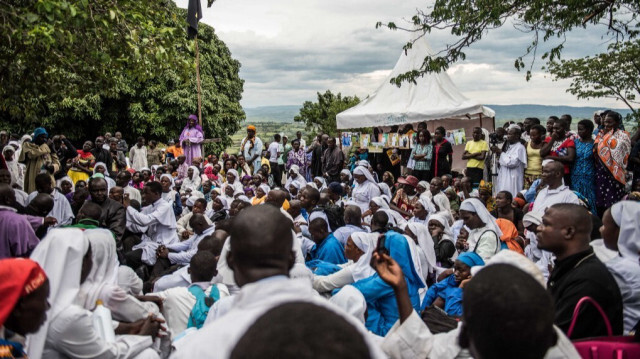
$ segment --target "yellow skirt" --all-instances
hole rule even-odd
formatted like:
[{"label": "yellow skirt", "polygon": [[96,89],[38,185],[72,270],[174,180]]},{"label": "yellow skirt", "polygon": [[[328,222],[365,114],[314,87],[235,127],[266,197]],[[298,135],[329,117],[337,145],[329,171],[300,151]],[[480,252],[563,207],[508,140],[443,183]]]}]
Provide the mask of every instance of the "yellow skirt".
[{"label": "yellow skirt", "polygon": [[86,182],[89,178],[89,176],[86,172],[80,171],[76,171],[72,169],[70,169],[67,173],[67,174],[71,179],[73,182],[74,187],[76,183],[81,180]]}]

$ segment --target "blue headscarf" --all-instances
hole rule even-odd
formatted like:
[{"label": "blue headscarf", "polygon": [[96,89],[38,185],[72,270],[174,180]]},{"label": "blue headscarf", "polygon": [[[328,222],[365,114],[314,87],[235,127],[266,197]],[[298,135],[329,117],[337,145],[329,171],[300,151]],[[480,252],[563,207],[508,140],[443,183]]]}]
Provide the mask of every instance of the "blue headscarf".
[{"label": "blue headscarf", "polygon": [[414,266],[409,245],[405,236],[393,231],[389,231],[386,233],[385,246],[389,251],[390,255],[400,266],[408,282],[413,285],[416,289],[423,288],[424,286],[423,282],[416,270]]},{"label": "blue headscarf", "polygon": [[478,266],[482,266],[486,264],[483,260],[479,255],[474,252],[464,252],[457,257],[457,259],[465,264],[470,267]]},{"label": "blue headscarf", "polygon": [[34,139],[43,134],[46,136],[44,137],[48,137],[48,134],[44,127],[39,127],[34,130],[34,133],[33,137]]}]

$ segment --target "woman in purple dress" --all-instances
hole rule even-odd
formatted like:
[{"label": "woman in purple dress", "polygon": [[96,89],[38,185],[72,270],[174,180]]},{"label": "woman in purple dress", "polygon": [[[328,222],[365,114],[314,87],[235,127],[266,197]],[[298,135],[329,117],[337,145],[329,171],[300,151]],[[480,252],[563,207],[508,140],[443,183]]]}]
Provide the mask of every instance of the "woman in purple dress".
[{"label": "woman in purple dress", "polygon": [[185,162],[190,166],[194,158],[202,157],[202,152],[201,145],[204,139],[204,135],[202,127],[197,122],[197,115],[190,115],[187,123],[180,136],[179,140],[181,144],[186,158]]}]

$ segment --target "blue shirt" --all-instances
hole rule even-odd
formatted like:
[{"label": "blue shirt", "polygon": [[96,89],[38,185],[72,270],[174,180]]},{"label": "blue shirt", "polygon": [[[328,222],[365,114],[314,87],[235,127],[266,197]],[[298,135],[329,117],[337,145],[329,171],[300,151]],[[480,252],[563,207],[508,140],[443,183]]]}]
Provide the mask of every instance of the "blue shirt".
[{"label": "blue shirt", "polygon": [[319,244],[314,245],[310,252],[310,260],[319,260],[330,263],[335,264],[342,264],[347,262],[344,252],[344,247],[340,243],[332,234],[328,234],[330,235],[327,237]]},{"label": "blue shirt", "polygon": [[451,316],[462,316],[462,295],[463,291],[456,282],[453,274],[443,280],[431,286],[428,290],[421,306],[421,310],[432,305],[435,300],[439,297],[445,300],[445,304],[444,311]]}]

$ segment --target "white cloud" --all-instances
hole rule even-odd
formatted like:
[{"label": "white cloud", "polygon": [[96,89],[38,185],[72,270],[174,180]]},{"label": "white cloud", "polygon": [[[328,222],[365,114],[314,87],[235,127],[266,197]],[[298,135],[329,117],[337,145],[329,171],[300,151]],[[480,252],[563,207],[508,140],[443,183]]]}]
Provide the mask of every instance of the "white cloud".
[{"label": "white cloud", "polygon": [[[232,55],[242,63],[240,76],[246,81],[242,104],[247,107],[278,105],[298,105],[307,100],[316,100],[316,93],[327,90],[365,97],[379,87],[395,64],[409,35],[405,32],[375,29],[375,23],[392,21],[402,24],[415,13],[416,8],[424,9],[427,3],[423,0],[388,1],[382,0],[217,0],[211,8],[206,8],[206,0],[202,0],[204,9],[203,22],[213,26],[219,36],[232,51]],[[525,82],[524,73],[516,71],[513,65],[515,58],[522,54],[531,40],[530,34],[524,34],[507,25],[498,31],[493,32],[467,51],[467,61],[450,67],[448,74],[465,95],[480,102],[490,104],[509,104],[530,103],[554,105],[595,105],[621,107],[613,101],[579,101],[565,91],[569,82],[554,82],[536,66],[532,80]],[[605,48],[607,40],[584,30],[571,34],[565,46],[565,56],[579,56]],[[433,49],[441,49],[449,38],[446,33],[430,34],[430,41]],[[176,0],[177,5],[186,8],[187,0]]]}]

